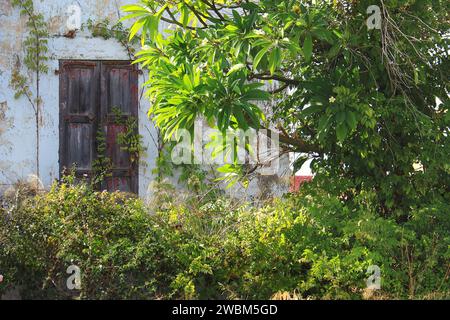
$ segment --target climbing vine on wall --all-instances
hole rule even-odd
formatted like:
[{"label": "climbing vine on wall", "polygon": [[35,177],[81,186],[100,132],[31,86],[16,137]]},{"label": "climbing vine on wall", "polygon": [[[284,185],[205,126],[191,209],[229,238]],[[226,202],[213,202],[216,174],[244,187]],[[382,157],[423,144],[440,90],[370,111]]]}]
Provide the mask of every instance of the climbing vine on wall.
[{"label": "climbing vine on wall", "polygon": [[130,156],[130,160],[133,165],[138,162],[141,156],[145,153],[146,149],[143,144],[143,137],[138,133],[138,125],[137,118],[132,116],[124,118],[121,110],[117,107],[113,107],[112,110],[115,120],[115,124],[122,126],[126,129],[124,131],[119,133],[116,138],[119,145],[122,150],[128,152]]},{"label": "climbing vine on wall", "polygon": [[112,176],[111,169],[112,171],[112,162],[110,158],[106,154],[107,147],[106,140],[106,136],[104,131],[100,128],[97,132],[96,138],[97,146],[97,157],[93,163],[93,168],[94,174],[92,180],[92,185],[96,186],[100,185],[102,181],[106,178]]},{"label": "climbing vine on wall", "polygon": [[46,65],[48,48],[47,44],[48,40],[48,26],[42,14],[36,12],[32,0],[12,0],[12,5],[20,10],[20,14],[27,17],[26,25],[28,29],[28,33],[23,43],[25,54],[23,59],[23,63],[29,72],[34,73],[34,79],[29,79],[22,71],[22,64],[18,55],[15,66],[12,72],[10,84],[15,91],[15,98],[17,99],[23,96],[27,98],[34,112],[35,119],[36,141],[36,173],[39,178],[40,174],[40,164],[39,160],[40,144],[40,132],[41,112],[42,102],[40,90],[40,77],[42,73],[48,73],[48,66]]},{"label": "climbing vine on wall", "polygon": [[[132,116],[124,117],[124,115],[120,109],[116,107],[112,107],[112,112],[114,116],[114,125],[118,125],[123,127],[124,131],[117,134],[116,138],[116,142],[122,150],[129,154],[131,165],[138,164],[141,158],[144,156],[147,149],[143,143],[143,137],[138,132],[138,123],[137,118]],[[97,132],[96,140],[97,144],[97,157],[93,163],[93,167],[94,175],[92,181],[93,185],[98,186],[106,178],[112,176],[112,160],[107,155],[107,139],[104,131],[101,127]],[[140,162],[144,167],[147,163]]]},{"label": "climbing vine on wall", "polygon": [[129,30],[120,22],[112,24],[108,19],[104,19],[99,21],[95,21],[89,18],[86,23],[82,24],[81,31],[86,29],[91,33],[93,37],[100,37],[106,40],[113,38],[117,40],[127,51],[131,61],[134,59],[134,54],[136,51],[134,45],[138,42],[137,39],[133,39],[130,41],[128,36]]},{"label": "climbing vine on wall", "polygon": [[[111,39],[115,39],[127,50],[130,60],[134,60],[135,59],[134,55],[136,51],[135,47],[139,46],[139,40],[135,37],[131,39],[129,38],[130,30],[124,26],[122,22],[119,22],[112,24],[109,19],[105,19],[97,21],[88,18],[87,22],[82,25],[81,30],[87,30],[91,33],[93,37],[100,37],[106,40]],[[156,139],[153,139],[158,151],[158,155],[156,160],[155,167],[151,172],[156,175],[157,181],[161,181],[164,177],[172,176],[174,167],[170,159],[170,155],[172,148],[171,144],[167,143],[162,140],[160,132],[158,128],[154,128],[157,130],[157,135]],[[122,134],[118,139],[128,139],[132,140],[129,135]],[[130,148],[132,152],[136,152],[136,142],[133,147]]]}]

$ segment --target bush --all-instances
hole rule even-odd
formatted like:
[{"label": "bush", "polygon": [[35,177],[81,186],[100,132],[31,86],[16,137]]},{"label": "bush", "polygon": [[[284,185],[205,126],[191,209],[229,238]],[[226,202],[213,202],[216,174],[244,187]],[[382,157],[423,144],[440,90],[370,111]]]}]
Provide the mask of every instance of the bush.
[{"label": "bush", "polygon": [[5,287],[20,286],[23,298],[68,298],[72,295],[66,287],[66,280],[69,276],[65,271],[71,264],[81,268],[82,287],[78,297],[95,299],[112,298],[154,298],[158,273],[154,267],[159,261],[157,242],[152,231],[152,224],[141,202],[118,193],[95,192],[83,185],[72,186],[65,183],[61,185],[54,185],[49,193],[25,201],[9,214],[4,213],[0,220],[0,235],[3,244],[0,249],[0,267],[5,276]]},{"label": "bush", "polygon": [[[377,195],[372,192],[360,192],[343,196],[342,190],[325,190],[318,180],[304,188],[303,192],[268,204],[260,209],[249,206],[238,206],[229,200],[221,199],[196,207],[177,205],[158,212],[157,216],[160,221],[160,237],[178,272],[171,284],[173,291],[171,297],[196,298],[227,298],[264,299],[286,295],[307,298],[347,299],[368,298],[437,298],[449,297],[449,268],[450,222],[449,207],[445,199],[438,198],[412,210],[410,219],[404,223],[399,223],[393,218],[382,218],[376,212]],[[366,290],[367,270],[373,264],[381,269],[381,291]],[[334,188],[340,184],[345,191],[349,186],[342,182],[334,184]]]},{"label": "bush", "polygon": [[240,247],[242,265],[237,267],[243,271],[239,281],[233,285],[237,296],[252,298],[267,298],[278,292],[291,292],[304,298],[337,299],[351,299],[360,298],[370,292],[366,290],[367,268],[373,264],[381,268],[382,288],[378,294],[388,298],[422,298],[428,295],[436,296],[440,294],[448,297],[449,291],[448,274],[449,248],[450,240],[448,232],[450,225],[448,206],[437,208],[426,208],[416,211],[408,223],[400,225],[393,220],[379,217],[371,208],[371,199],[374,195],[363,195],[352,204],[320,191],[309,190],[304,197],[297,195],[286,200],[279,201],[247,216],[247,222],[241,225],[234,240]]},{"label": "bush", "polygon": [[[359,192],[357,196],[342,196],[338,189],[332,192],[319,185],[319,180],[306,186],[302,193],[275,200],[261,208],[239,204],[229,199],[219,197],[203,202],[178,203],[175,198],[180,192],[169,188],[160,188],[165,201],[150,211],[140,200],[120,193],[98,193],[83,185],[74,186],[68,183],[56,184],[48,193],[29,198],[1,211],[0,226],[0,272],[6,277],[0,288],[0,293],[12,287],[19,287],[23,298],[138,299],[257,299],[280,298],[329,299],[389,298],[449,298],[450,219],[448,203],[437,199],[411,210],[411,217],[407,222],[399,223],[392,218],[382,218],[374,212],[375,193]],[[66,286],[67,267],[73,264],[80,267],[82,280],[81,290],[69,291]],[[381,268],[381,290],[376,292],[366,290],[367,269],[372,264]]]}]

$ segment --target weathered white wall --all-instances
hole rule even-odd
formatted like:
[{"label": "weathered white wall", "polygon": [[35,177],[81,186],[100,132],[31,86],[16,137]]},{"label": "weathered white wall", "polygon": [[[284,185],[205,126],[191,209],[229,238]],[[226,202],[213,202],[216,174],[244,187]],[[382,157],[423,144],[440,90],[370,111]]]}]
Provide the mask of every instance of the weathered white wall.
[{"label": "weathered white wall", "polygon": [[[97,22],[107,17],[112,21],[118,20],[118,11],[121,5],[135,2],[131,0],[54,0],[34,1],[36,11],[42,13],[49,24],[50,39],[48,39],[49,73],[42,75],[40,84],[42,99],[42,118],[40,140],[40,152],[41,180],[45,186],[49,186],[53,180],[59,178],[59,128],[59,76],[54,73],[59,67],[59,59],[108,60],[128,60],[129,56],[124,48],[114,39],[106,40],[99,38],[93,38],[88,31],[77,33],[75,38],[71,39],[63,36],[67,29],[66,23],[69,16],[67,12],[69,6],[75,4],[81,7],[81,23],[85,22],[90,18]],[[14,99],[14,92],[10,86],[11,72],[15,63],[17,53],[21,59],[24,53],[22,43],[26,35],[25,18],[20,17],[18,9],[12,8],[10,0],[0,0],[0,163],[0,189],[4,188],[20,179],[26,180],[30,174],[35,174],[35,120],[32,108],[26,98]],[[141,196],[145,196],[149,184],[152,179],[151,171],[154,166],[157,149],[151,135],[156,139],[156,131],[146,115],[148,104],[143,98],[140,102],[139,123],[139,129],[144,138],[144,144],[147,148],[146,167],[140,166],[139,178],[140,184],[139,188]],[[140,75],[139,82],[143,83],[145,75]],[[29,74],[29,78],[33,79],[34,74]]]},{"label": "weathered white wall", "polygon": [[[77,32],[75,38],[71,39],[63,36],[68,30],[66,24],[69,15],[67,11],[70,5],[78,5],[81,9],[81,22],[85,23],[89,18],[96,22],[108,17],[111,23],[119,19],[120,6],[135,2],[135,0],[34,0],[36,11],[42,13],[49,24],[48,55],[51,59],[48,61],[49,73],[41,76],[42,114],[40,141],[40,176],[44,185],[49,186],[54,180],[59,178],[59,161],[58,157],[59,141],[59,76],[54,73],[59,67],[59,59],[102,60],[128,60],[129,56],[123,46],[113,39],[107,40],[92,37],[89,31]],[[12,89],[9,84],[17,53],[21,59],[24,53],[22,43],[26,35],[25,17],[20,17],[18,9],[12,8],[10,0],[0,0],[0,192],[18,180],[26,180],[30,174],[35,174],[35,123],[34,114],[31,106],[25,97],[16,100]],[[153,178],[151,172],[154,167],[157,153],[156,139],[156,130],[146,116],[149,103],[144,99],[140,99],[139,130],[144,138],[144,145],[148,148],[146,158],[142,159],[148,166],[140,166],[139,179],[139,188],[140,196],[145,198],[150,194],[149,186]],[[286,192],[288,184],[286,177],[290,175],[288,158],[283,157],[279,174],[285,178],[265,176],[253,180],[247,190],[237,188],[228,191],[240,196],[258,197],[271,191],[276,194]],[[145,74],[139,77],[141,85],[145,78]],[[29,78],[33,79],[34,75],[29,73]]]}]

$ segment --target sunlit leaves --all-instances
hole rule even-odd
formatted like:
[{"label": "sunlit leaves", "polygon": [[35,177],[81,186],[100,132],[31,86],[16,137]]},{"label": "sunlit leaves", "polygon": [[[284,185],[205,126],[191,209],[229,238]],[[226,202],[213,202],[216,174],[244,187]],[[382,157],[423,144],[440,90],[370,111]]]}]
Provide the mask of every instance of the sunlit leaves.
[{"label": "sunlit leaves", "polygon": [[[149,70],[148,95],[152,103],[151,114],[167,136],[181,128],[188,128],[199,114],[223,133],[230,128],[258,128],[262,123],[280,126],[288,137],[283,144],[298,153],[303,150],[320,158],[314,165],[350,172],[362,172],[378,166],[384,171],[402,166],[408,170],[424,148],[441,147],[448,139],[440,132],[448,129],[448,115],[443,106],[434,106],[435,97],[448,97],[448,79],[444,78],[448,57],[446,42],[441,36],[449,30],[442,20],[442,1],[427,1],[430,11],[419,18],[412,8],[394,2],[387,4],[385,9],[390,15],[389,23],[397,23],[386,30],[393,42],[386,46],[380,30],[368,32],[365,25],[367,6],[373,4],[368,1],[341,2],[337,1],[322,1],[310,2],[261,0],[256,2],[233,2],[232,7],[218,12],[205,1],[164,1],[142,1],[140,7],[127,7],[137,27],[132,27],[132,36],[142,35],[145,46],[136,61]],[[171,25],[171,30],[159,30],[142,22],[141,17],[149,21],[163,11],[162,18]],[[266,120],[258,107],[258,102],[270,99],[273,110]],[[228,7],[229,2],[215,2],[218,8]],[[386,60],[386,54],[395,61],[394,65]],[[439,139],[440,143],[421,144]],[[145,36],[154,32],[156,36]]]},{"label": "sunlit leaves", "polygon": [[254,70],[256,70],[258,66],[261,61],[261,59],[265,56],[269,49],[269,46],[265,46],[267,47],[263,47],[256,55],[253,62],[253,66]]},{"label": "sunlit leaves", "polygon": [[282,53],[280,48],[278,47],[274,47],[269,57],[269,70],[271,74],[274,74],[278,67],[281,65],[282,61]]},{"label": "sunlit leaves", "polygon": [[228,76],[233,73],[246,68],[246,65],[241,63],[239,64],[237,64],[231,67],[227,74],[227,76]]},{"label": "sunlit leaves", "polygon": [[157,10],[153,10],[149,7],[142,3],[141,4],[131,5],[126,5],[121,7],[123,11],[129,14],[121,18],[120,22],[121,21],[132,19],[136,19],[130,29],[129,40],[133,39],[137,32],[141,31],[141,41],[144,45],[146,37],[148,37],[153,40],[156,35],[157,35],[161,16],[167,6],[167,4],[163,6]]}]

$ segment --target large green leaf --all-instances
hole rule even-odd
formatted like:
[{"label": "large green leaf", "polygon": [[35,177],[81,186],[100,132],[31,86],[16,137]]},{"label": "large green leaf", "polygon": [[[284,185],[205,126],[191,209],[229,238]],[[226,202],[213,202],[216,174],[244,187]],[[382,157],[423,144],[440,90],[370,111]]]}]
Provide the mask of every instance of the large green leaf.
[{"label": "large green leaf", "polygon": [[253,62],[253,69],[256,70],[262,59],[265,56],[269,49],[269,47],[265,47],[261,49],[256,55]]},{"label": "large green leaf", "polygon": [[306,60],[308,62],[310,61],[312,57],[312,53],[313,47],[312,37],[310,33],[308,33],[305,38],[303,46],[303,53]]},{"label": "large green leaf", "polygon": [[339,123],[336,127],[336,133],[338,141],[342,142],[343,141],[344,141],[347,136],[348,132],[348,129],[345,123]]}]

